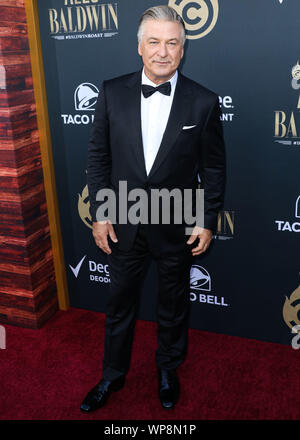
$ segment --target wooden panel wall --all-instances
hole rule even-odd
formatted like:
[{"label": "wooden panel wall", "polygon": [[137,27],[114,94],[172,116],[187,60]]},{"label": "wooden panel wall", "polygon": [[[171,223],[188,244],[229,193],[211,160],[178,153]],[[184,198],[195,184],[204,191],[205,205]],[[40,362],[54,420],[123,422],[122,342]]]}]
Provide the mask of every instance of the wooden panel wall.
[{"label": "wooden panel wall", "polygon": [[25,10],[23,0],[0,0],[0,322],[34,328],[38,328],[58,310],[57,293],[44,185],[34,95],[28,43]]}]

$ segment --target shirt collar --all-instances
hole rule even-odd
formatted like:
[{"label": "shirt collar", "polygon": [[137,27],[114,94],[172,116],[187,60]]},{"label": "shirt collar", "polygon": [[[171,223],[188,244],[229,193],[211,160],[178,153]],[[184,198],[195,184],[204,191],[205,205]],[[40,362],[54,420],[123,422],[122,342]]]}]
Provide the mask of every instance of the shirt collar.
[{"label": "shirt collar", "polygon": [[[158,85],[151,81],[146,75],[143,67],[142,74],[142,84],[151,85],[149,86],[157,87]],[[176,70],[173,76],[168,80],[171,84],[171,91],[173,92],[175,88],[177,81],[178,75],[178,71]]]}]

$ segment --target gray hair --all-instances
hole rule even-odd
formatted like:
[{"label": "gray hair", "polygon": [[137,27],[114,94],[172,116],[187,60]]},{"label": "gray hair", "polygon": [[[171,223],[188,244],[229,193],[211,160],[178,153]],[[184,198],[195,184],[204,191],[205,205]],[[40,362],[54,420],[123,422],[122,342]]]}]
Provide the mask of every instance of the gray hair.
[{"label": "gray hair", "polygon": [[184,45],[186,37],[186,32],[184,22],[181,16],[171,7],[164,5],[155,6],[148,9],[143,13],[140,19],[139,23],[137,36],[140,43],[142,39],[144,23],[148,20],[166,21],[177,22],[181,25],[182,31],[182,45]]}]

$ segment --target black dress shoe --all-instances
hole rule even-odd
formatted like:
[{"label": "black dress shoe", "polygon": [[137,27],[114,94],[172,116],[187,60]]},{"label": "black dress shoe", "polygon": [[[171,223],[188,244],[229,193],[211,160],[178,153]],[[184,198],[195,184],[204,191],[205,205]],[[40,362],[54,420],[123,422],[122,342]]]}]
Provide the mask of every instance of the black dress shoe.
[{"label": "black dress shoe", "polygon": [[98,409],[102,407],[106,402],[111,393],[111,392],[120,390],[124,386],[125,382],[125,375],[113,381],[110,381],[102,379],[87,395],[81,404],[80,409],[85,412],[90,412]]},{"label": "black dress shoe", "polygon": [[159,397],[163,408],[170,409],[174,407],[177,402],[179,397],[180,389],[179,382],[177,377],[176,370],[171,370],[159,369],[158,371],[159,393]]}]

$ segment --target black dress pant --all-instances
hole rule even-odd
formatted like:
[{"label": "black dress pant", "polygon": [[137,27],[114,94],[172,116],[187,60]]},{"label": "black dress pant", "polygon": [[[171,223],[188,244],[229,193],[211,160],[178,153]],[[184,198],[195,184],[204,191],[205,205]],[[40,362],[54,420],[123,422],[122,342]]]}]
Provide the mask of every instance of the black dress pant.
[{"label": "black dress pant", "polygon": [[[156,262],[158,271],[158,282],[159,286],[157,308],[157,336],[158,346],[156,352],[156,363],[158,368],[173,369],[178,367],[184,360],[187,352],[189,320],[190,296],[189,288],[190,278],[190,269],[192,261],[191,247],[186,246],[186,251],[182,252],[165,254],[154,249],[149,238],[149,225],[139,225],[139,227],[133,247],[128,251],[122,251],[109,239],[112,252],[108,257],[111,284],[110,282],[106,313],[104,354],[103,363],[103,378],[107,380],[114,380],[128,372],[130,365],[132,346],[135,326],[138,309],[141,283],[146,273],[149,254],[153,257]],[[189,237],[184,237],[186,241]]]}]

